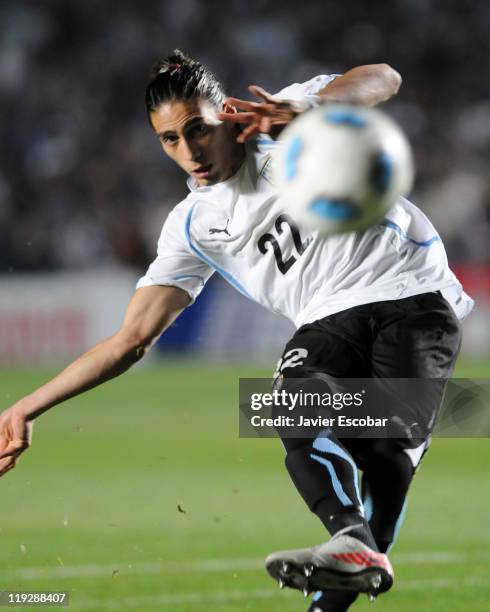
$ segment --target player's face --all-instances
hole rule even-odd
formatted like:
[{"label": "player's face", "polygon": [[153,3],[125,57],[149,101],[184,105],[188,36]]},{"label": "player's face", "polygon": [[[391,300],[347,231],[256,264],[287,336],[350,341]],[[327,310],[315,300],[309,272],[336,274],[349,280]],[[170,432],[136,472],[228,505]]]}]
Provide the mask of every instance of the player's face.
[{"label": "player's face", "polygon": [[187,101],[174,101],[162,104],[150,117],[154,129],[166,154],[190,175],[194,177],[201,186],[212,185],[230,178],[238,169],[244,158],[244,146],[236,142],[236,130],[232,125],[223,123],[212,125],[204,120],[203,113],[207,107],[199,100],[189,100]]}]

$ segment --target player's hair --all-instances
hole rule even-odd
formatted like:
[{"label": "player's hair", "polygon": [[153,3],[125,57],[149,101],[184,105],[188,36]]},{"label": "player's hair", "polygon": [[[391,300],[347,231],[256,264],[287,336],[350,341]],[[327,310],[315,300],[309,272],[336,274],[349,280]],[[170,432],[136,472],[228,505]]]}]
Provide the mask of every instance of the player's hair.
[{"label": "player's hair", "polygon": [[196,60],[186,55],[176,48],[170,55],[160,60],[152,67],[151,80],[146,89],[146,108],[149,120],[152,112],[156,111],[161,104],[169,101],[186,100],[201,98],[208,100],[214,107],[220,109],[225,98],[224,87],[217,79],[213,73]]}]

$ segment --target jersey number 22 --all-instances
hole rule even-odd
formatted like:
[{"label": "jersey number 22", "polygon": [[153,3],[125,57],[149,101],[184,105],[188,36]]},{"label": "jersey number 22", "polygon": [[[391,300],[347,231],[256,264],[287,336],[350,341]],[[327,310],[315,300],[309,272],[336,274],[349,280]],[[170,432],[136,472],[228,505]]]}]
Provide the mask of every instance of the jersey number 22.
[{"label": "jersey number 22", "polygon": [[[292,255],[285,261],[279,244],[275,236],[270,233],[265,233],[259,238],[257,246],[260,252],[265,255],[268,250],[267,244],[271,244],[278,269],[282,274],[286,274],[296,261],[296,257]],[[283,233],[283,224],[289,226],[295,248],[299,257],[301,256],[312,241],[312,237],[309,237],[303,242],[298,228],[287,214],[282,214],[277,217],[274,226],[276,231],[279,236]]]}]

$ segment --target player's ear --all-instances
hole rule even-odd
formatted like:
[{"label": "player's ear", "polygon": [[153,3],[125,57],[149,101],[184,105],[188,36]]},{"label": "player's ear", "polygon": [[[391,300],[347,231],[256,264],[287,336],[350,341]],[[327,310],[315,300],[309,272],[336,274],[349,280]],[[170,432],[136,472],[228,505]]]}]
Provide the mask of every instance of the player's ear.
[{"label": "player's ear", "polygon": [[226,99],[223,103],[223,108],[222,112],[225,113],[230,114],[234,114],[238,112],[237,108],[229,103]]}]

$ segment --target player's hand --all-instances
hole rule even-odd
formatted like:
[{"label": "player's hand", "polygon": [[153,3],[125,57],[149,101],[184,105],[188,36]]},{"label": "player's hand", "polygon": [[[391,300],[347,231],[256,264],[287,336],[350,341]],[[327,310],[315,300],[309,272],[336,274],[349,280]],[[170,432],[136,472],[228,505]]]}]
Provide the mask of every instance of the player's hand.
[{"label": "player's hand", "polygon": [[32,438],[33,421],[29,421],[17,405],[12,406],[0,414],[0,476],[2,476],[7,472],[15,467],[19,457],[30,445]]},{"label": "player's hand", "polygon": [[274,137],[301,112],[293,103],[283,100],[276,100],[270,94],[260,87],[251,84],[249,91],[259,98],[261,102],[253,102],[230,97],[225,100],[225,104],[232,106],[243,112],[225,112],[217,114],[217,118],[222,121],[226,121],[239,124],[246,125],[237,138],[237,141],[243,143],[258,132],[270,134]]}]

